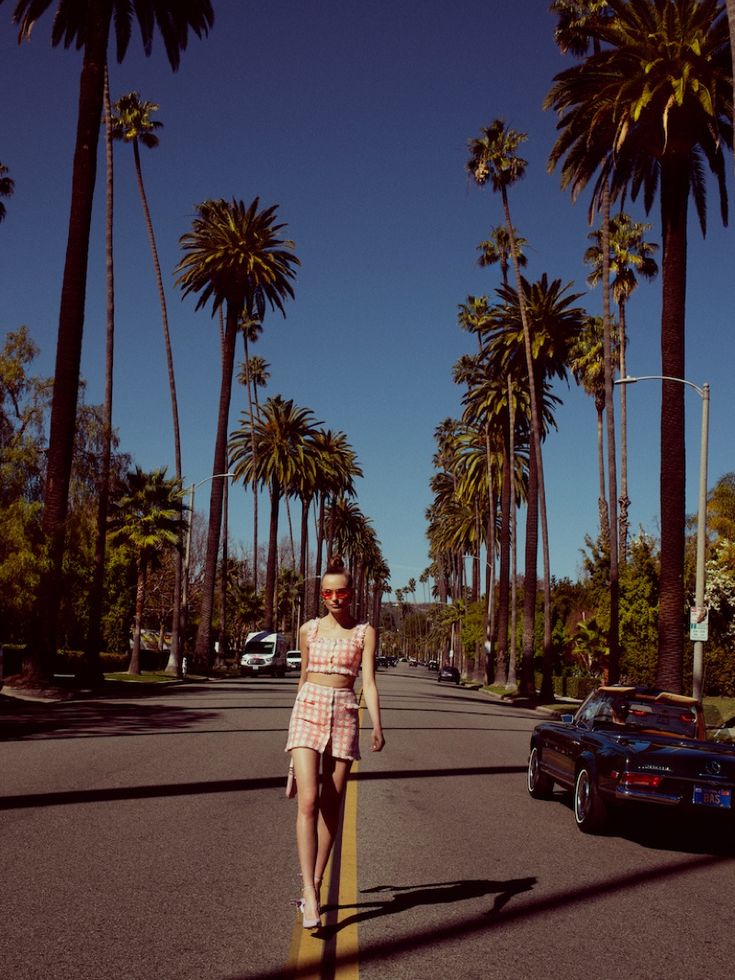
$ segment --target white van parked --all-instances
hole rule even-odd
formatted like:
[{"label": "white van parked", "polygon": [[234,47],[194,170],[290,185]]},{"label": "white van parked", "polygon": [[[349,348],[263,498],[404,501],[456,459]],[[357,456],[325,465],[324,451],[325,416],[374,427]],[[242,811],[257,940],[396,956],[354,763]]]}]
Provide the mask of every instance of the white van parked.
[{"label": "white van parked", "polygon": [[240,676],[267,674],[273,677],[284,677],[286,672],[286,658],[287,644],[285,636],[279,633],[273,633],[262,631],[249,633],[240,659]]}]

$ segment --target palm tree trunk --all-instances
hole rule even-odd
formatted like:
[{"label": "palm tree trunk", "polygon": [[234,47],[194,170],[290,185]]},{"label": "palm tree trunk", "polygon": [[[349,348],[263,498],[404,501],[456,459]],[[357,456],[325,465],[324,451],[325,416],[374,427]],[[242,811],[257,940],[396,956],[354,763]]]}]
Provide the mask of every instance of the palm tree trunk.
[{"label": "palm tree trunk", "polygon": [[107,298],[106,317],[105,391],[103,410],[103,443],[98,498],[95,552],[92,582],[89,600],[89,620],[85,654],[86,662],[86,672],[93,683],[102,680],[103,674],[100,660],[102,608],[104,595],[105,562],[111,464],[114,341],[115,314],[114,295],[113,225],[114,221],[114,166],[112,146],[111,119],[108,73],[105,68],[104,85],[106,179],[106,214],[105,243]]},{"label": "palm tree trunk", "polygon": [[518,692],[525,696],[534,698],[536,693],[534,669],[536,601],[538,587],[537,570],[538,530],[538,471],[535,453],[531,452],[529,456],[529,471],[527,499],[525,549],[524,592],[523,652],[522,657],[521,680]]},{"label": "palm tree trunk", "polygon": [[[494,671],[493,658],[493,643],[495,636],[495,597],[494,593],[495,579],[494,573],[495,567],[497,499],[493,486],[493,478],[491,462],[491,445],[488,424],[485,428],[486,476],[488,487],[488,516],[486,536],[487,569],[485,623],[485,636],[481,661],[476,664],[476,674],[475,679],[487,684],[491,683],[491,675]],[[480,552],[478,544],[478,571],[480,563]]]},{"label": "palm tree trunk", "polygon": [[93,4],[87,12],[87,29],[80,83],[68,237],[62,286],[55,366],[43,517],[43,532],[48,551],[49,565],[39,584],[32,636],[24,659],[23,672],[28,683],[42,685],[51,680],[57,640],[58,617],[61,600],[65,531],[74,442],[83,332],[90,229],[96,175],[98,142],[103,103],[104,80],[111,9],[109,4]]},{"label": "palm tree trunk", "polygon": [[270,516],[268,554],[267,558],[264,601],[264,629],[272,632],[274,623],[274,596],[276,581],[278,518],[281,493],[279,485],[274,481],[270,488]]},{"label": "palm tree trunk", "polygon": [[597,415],[597,447],[599,486],[598,495],[598,510],[602,545],[607,549],[610,524],[607,503],[605,480],[606,480],[604,446],[604,408],[605,402],[604,398],[595,399],[595,404]]},{"label": "palm tree trunk", "polygon": [[[523,330],[531,409],[532,433],[532,453],[535,457],[538,503],[538,510],[540,514],[544,576],[543,586],[544,600],[543,667],[543,676],[541,693],[542,699],[552,700],[553,694],[552,667],[551,595],[550,584],[551,579],[547,513],[541,439],[541,426],[537,396],[531,339],[526,310],[514,231],[510,214],[506,189],[504,185],[501,189],[505,215],[511,247],[511,256],[518,295]],[[533,562],[535,577],[536,558]],[[534,521],[538,521],[538,515],[534,515]],[[528,544],[525,554],[528,558]],[[524,659],[527,654],[524,647]]]},{"label": "palm tree trunk", "polygon": [[219,581],[219,599],[220,615],[219,634],[215,666],[222,669],[225,665],[229,654],[229,645],[227,615],[228,550],[228,518],[229,480],[223,479],[223,500],[221,566]]},{"label": "palm tree trunk", "polygon": [[293,529],[293,525],[290,507],[290,499],[287,495],[285,498],[285,503],[289,533],[289,539],[292,563],[292,568],[296,569],[296,563],[295,540]]},{"label": "palm tree trunk", "polygon": [[[251,451],[253,462],[255,461],[256,448],[255,444],[253,400],[250,375],[250,361],[246,328],[243,333],[245,364],[247,380],[246,389],[247,393],[251,440]],[[257,593],[258,583],[258,491],[257,480],[253,479],[252,487],[253,495],[253,587]]]},{"label": "palm tree trunk", "polygon": [[608,636],[609,660],[607,682],[616,684],[619,677],[619,577],[618,554],[617,491],[617,481],[613,387],[613,372],[610,315],[610,246],[609,242],[610,220],[610,193],[607,183],[603,189],[602,212],[602,241],[603,336],[604,380],[606,409],[609,528],[610,606],[610,623]]},{"label": "palm tree trunk", "polygon": [[[155,276],[160,306],[172,413],[175,459],[175,473],[180,485],[183,479],[179,417],[174,365],[165,294],[153,225],[143,180],[138,141],[133,140],[133,149],[136,179],[142,205]],[[174,568],[174,589],[172,619],[172,635],[169,660],[165,673],[181,674],[181,655],[179,638],[181,622],[181,607],[183,572],[183,556],[180,549],[176,550]]]},{"label": "palm tree trunk", "polygon": [[[662,382],[660,502],[661,512],[661,557],[659,619],[659,655],[656,678],[656,685],[675,693],[681,693],[683,686],[684,607],[683,569],[684,565],[685,499],[685,424],[684,385],[674,382]],[[687,161],[673,156],[663,159],[661,167],[662,259],[663,293],[661,338],[662,376],[685,378],[685,324],[688,179]]]},{"label": "palm tree trunk", "polygon": [[512,467],[512,459],[510,455],[507,431],[503,438],[503,473],[501,491],[501,514],[499,580],[497,645],[496,644],[494,684],[505,685],[507,680],[507,671],[506,667],[508,646],[509,593],[510,587],[509,563],[510,555],[510,526]]},{"label": "palm tree trunk", "polygon": [[319,596],[322,573],[322,567],[323,547],[325,534],[326,508],[326,493],[320,493],[318,525],[315,560],[315,574],[313,590],[313,603],[309,614],[317,616],[319,608]]},{"label": "palm tree trunk", "polygon": [[507,379],[509,411],[510,415],[509,424],[509,449],[511,480],[510,522],[510,542],[511,546],[510,563],[510,629],[508,659],[508,671],[506,689],[513,689],[516,684],[517,610],[517,514],[515,480],[515,404],[512,380],[509,374]]},{"label": "palm tree trunk", "polygon": [[299,575],[302,582],[299,592],[299,608],[305,612],[306,608],[307,586],[308,542],[308,520],[311,503],[311,498],[303,497],[302,502],[300,537],[299,566]]},{"label": "palm tree trunk", "polygon": [[[200,621],[197,633],[194,659],[199,670],[208,670],[211,651],[211,631],[223,504],[223,478],[211,479],[209,518]],[[237,331],[238,314],[228,304],[221,362],[221,380],[217,427],[212,474],[217,476],[226,472],[227,460],[227,439]]]},{"label": "palm tree trunk", "polygon": [[137,579],[135,611],[133,629],[133,643],[128,671],[129,674],[138,675],[142,672],[140,659],[142,622],[145,600],[146,584],[146,567],[143,562],[139,562]]}]

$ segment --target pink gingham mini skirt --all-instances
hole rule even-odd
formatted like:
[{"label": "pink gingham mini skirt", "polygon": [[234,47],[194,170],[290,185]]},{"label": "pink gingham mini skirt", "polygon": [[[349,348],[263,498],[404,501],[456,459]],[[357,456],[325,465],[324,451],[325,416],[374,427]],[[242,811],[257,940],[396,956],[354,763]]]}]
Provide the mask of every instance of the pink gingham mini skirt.
[{"label": "pink gingham mini skirt", "polygon": [[298,693],[291,716],[286,751],[296,748],[306,747],[341,759],[360,760],[359,739],[359,707],[354,691],[350,688],[334,688],[305,681]]}]

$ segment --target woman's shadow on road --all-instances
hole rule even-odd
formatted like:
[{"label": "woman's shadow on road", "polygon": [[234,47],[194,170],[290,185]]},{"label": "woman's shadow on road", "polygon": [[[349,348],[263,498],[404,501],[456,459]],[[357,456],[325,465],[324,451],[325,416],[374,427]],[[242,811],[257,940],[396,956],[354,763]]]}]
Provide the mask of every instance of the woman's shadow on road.
[{"label": "woman's shadow on road", "polygon": [[[483,914],[490,918],[496,916],[512,898],[519,894],[530,891],[537,882],[536,876],[502,881],[483,879],[432,883],[415,886],[381,885],[361,891],[362,896],[390,892],[390,897],[357,903],[353,906],[327,904],[322,911],[327,914],[327,924],[319,930],[319,937],[327,940],[346,927],[387,915],[396,915],[421,906],[433,906],[456,903],[491,895],[495,896],[490,908]],[[338,909],[355,908],[355,913],[337,923],[329,921]]]}]

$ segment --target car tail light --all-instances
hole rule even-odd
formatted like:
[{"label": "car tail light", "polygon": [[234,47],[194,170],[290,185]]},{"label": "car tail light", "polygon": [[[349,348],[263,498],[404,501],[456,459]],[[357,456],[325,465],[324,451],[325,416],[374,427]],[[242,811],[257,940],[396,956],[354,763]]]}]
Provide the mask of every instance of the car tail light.
[{"label": "car tail light", "polygon": [[663,780],[663,776],[651,773],[637,772],[623,772],[620,779],[620,785],[624,787],[638,787],[657,788]]}]

